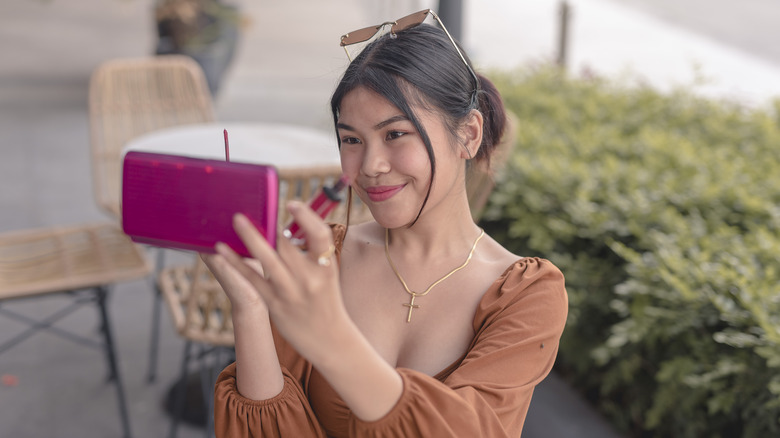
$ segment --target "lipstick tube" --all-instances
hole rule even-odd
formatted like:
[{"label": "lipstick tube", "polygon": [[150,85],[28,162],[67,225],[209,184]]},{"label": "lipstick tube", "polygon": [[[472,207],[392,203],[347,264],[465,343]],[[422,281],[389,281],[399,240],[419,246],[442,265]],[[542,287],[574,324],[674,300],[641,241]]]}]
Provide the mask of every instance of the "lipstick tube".
[{"label": "lipstick tube", "polygon": [[[341,193],[348,185],[348,178],[344,174],[332,187],[323,187],[322,191],[310,201],[309,207],[323,219],[342,201]],[[297,223],[293,221],[283,232],[283,235],[297,245],[303,244],[305,240],[303,231]]]}]

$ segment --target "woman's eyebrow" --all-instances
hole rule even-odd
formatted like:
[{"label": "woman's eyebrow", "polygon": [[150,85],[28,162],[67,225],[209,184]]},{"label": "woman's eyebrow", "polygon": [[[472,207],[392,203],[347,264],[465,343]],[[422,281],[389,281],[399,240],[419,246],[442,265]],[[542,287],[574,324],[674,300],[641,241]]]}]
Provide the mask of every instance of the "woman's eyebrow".
[{"label": "woman's eyebrow", "polygon": [[377,130],[384,128],[386,126],[399,121],[408,121],[409,119],[408,117],[402,114],[399,114],[379,123],[374,126],[374,129]]},{"label": "woman's eyebrow", "polygon": [[[373,130],[379,130],[393,123],[400,121],[407,121],[410,119],[404,115],[396,115],[375,125]],[[351,126],[347,124],[339,121],[336,125],[337,128],[340,129],[352,131],[356,131],[356,129]]]}]

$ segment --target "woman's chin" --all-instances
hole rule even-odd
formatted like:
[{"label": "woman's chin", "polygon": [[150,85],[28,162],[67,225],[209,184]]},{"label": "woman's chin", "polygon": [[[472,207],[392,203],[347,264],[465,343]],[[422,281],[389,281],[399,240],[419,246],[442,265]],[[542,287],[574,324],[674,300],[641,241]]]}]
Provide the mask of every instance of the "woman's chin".
[{"label": "woman's chin", "polygon": [[370,208],[373,218],[381,227],[391,229],[403,227],[409,225],[414,219],[414,217],[408,217],[408,215],[401,215],[387,209],[377,208]]}]

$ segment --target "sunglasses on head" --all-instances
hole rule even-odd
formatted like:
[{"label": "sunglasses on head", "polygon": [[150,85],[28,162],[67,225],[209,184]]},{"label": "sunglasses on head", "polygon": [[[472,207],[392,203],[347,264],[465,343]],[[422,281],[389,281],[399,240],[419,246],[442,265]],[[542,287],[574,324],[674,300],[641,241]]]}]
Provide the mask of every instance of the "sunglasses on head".
[{"label": "sunglasses on head", "polygon": [[391,38],[395,37],[396,33],[422,24],[429,14],[436,20],[451,42],[456,51],[473,78],[475,82],[475,88],[479,85],[479,80],[454,40],[437,14],[430,9],[425,9],[418,12],[405,16],[394,21],[389,21],[373,26],[363,28],[353,31],[341,36],[340,44],[344,49],[351,62],[352,58],[346,46],[368,41],[387,26],[390,32]]}]

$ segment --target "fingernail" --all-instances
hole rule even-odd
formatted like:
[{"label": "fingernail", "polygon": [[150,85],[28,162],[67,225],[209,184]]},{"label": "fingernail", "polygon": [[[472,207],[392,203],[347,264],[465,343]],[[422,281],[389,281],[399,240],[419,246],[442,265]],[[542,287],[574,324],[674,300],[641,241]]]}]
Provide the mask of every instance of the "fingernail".
[{"label": "fingernail", "polygon": [[228,247],[225,243],[221,242],[217,242],[214,247],[216,252],[221,255],[225,255],[227,252]]},{"label": "fingernail", "polygon": [[287,208],[290,213],[300,210],[303,204],[299,201],[294,200],[287,202]]},{"label": "fingernail", "polygon": [[249,222],[248,218],[244,215],[241,213],[236,213],[233,218],[234,222],[235,225],[240,226],[246,226]]}]

